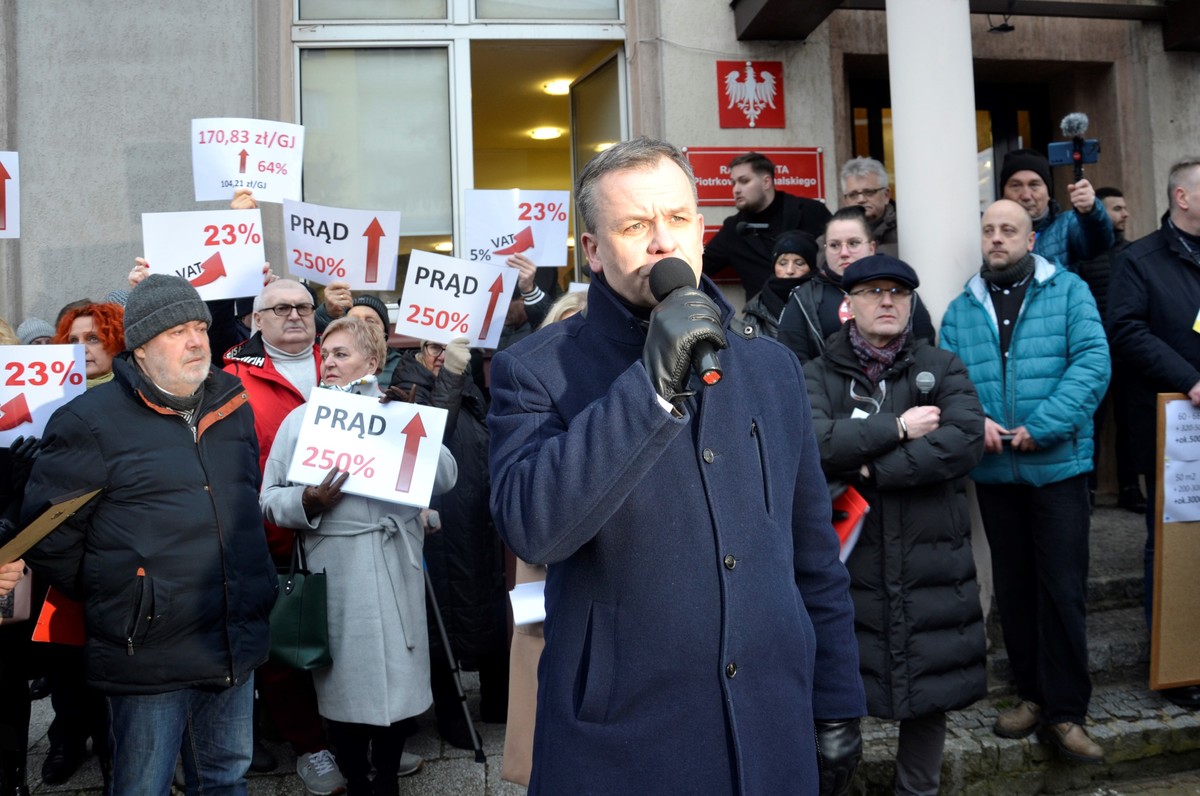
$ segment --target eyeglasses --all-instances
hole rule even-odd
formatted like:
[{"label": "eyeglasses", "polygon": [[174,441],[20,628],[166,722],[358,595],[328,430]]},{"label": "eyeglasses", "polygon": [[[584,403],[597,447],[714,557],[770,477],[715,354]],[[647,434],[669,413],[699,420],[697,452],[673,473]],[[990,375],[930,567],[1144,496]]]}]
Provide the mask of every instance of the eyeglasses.
[{"label": "eyeglasses", "polygon": [[845,241],[827,241],[826,246],[827,250],[835,253],[839,251],[844,247],[851,252],[861,249],[866,243],[866,240],[856,238]]},{"label": "eyeglasses", "polygon": [[423,347],[425,351],[429,353],[431,357],[435,359],[443,354],[446,348],[444,345],[432,343],[426,343]]},{"label": "eyeglasses", "polygon": [[302,304],[281,304],[270,307],[269,310],[279,317],[288,317],[293,310],[301,317],[306,317],[312,314],[315,309],[315,305],[311,303],[304,303]]},{"label": "eyeglasses", "polygon": [[851,291],[848,295],[862,297],[871,302],[876,303],[880,302],[885,294],[892,296],[894,300],[909,298],[914,293],[912,289],[903,287],[883,288],[875,287],[877,288],[867,288]]},{"label": "eyeglasses", "polygon": [[882,187],[877,188],[856,190],[845,194],[845,197],[850,200],[855,201],[865,197],[869,198],[886,189]]}]

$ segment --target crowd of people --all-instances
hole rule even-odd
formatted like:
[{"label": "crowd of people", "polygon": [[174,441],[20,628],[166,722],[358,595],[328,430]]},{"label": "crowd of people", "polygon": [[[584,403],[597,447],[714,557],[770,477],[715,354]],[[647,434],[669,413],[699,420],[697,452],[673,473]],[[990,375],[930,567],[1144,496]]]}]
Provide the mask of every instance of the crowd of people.
[{"label": "crowd of people", "polygon": [[[1033,149],[1009,152],[1000,171],[1001,197],[980,218],[980,266],[934,328],[918,268],[897,258],[902,234],[884,165],[862,157],[843,165],[839,209],[775,190],[771,161],[753,152],[730,163],[736,209],[706,249],[692,170],[674,145],[640,138],[599,153],[578,176],[579,245],[592,273],[589,291],[564,295],[524,256],[509,258],[520,274],[499,350],[489,362],[463,338],[390,347],[387,304],[334,282],[322,294],[265,270],[258,297],[205,303],[188,283],[138,260],[126,289],[64,306],[56,322],[0,323],[0,344],[82,344],[88,389],[53,415],[40,440],[22,438],[0,453],[0,542],[59,496],[102,486],[100,494],[19,560],[0,567],[0,596],[33,582],[33,603],[82,616],[84,645],[31,642],[32,621],[0,625],[0,796],[25,794],[30,698],[49,693],[55,714],[42,780],[67,781],[92,747],[110,794],[165,793],[175,779],[190,793],[245,793],[245,773],[278,765],[258,737],[268,722],[291,747],[309,793],[389,794],[423,762],[404,748],[418,716],[431,708],[443,740],[467,749],[477,742],[452,675],[460,665],[480,672],[480,718],[508,724],[503,775],[533,792],[847,793],[861,754],[861,716],[898,721],[895,793],[937,794],[948,714],[986,695],[986,641],[971,538],[968,481],[972,481],[991,555],[996,602],[1018,697],[992,727],[1001,738],[1037,736],[1071,762],[1103,763],[1106,751],[1085,730],[1091,689],[1085,624],[1089,526],[1104,396],[1138,452],[1119,473],[1121,506],[1146,512],[1139,476],[1153,495],[1153,394],[1178,390],[1200,406],[1200,345],[1192,328],[1200,290],[1200,160],[1172,166],[1163,228],[1133,243],[1123,239],[1129,214],[1119,190],[1072,182],[1065,211],[1051,199],[1049,162]],[[342,492],[347,473],[333,469],[315,486],[288,479],[308,396],[320,388],[447,410],[431,505],[424,510]],[[268,660],[269,619],[278,579],[298,550],[329,578],[328,623],[333,665],[309,672]],[[504,548],[516,556],[516,581],[545,580],[545,624],[510,628]],[[843,497],[855,492],[870,507],[855,543],[841,543],[830,522]],[[746,287],[747,304],[735,309],[709,277],[730,267]],[[691,280],[662,289],[654,274],[664,259],[682,259]],[[1200,708],[1200,688],[1162,692],[1183,707]],[[1155,518],[1147,513],[1147,621]],[[233,207],[255,206],[240,190]]]}]

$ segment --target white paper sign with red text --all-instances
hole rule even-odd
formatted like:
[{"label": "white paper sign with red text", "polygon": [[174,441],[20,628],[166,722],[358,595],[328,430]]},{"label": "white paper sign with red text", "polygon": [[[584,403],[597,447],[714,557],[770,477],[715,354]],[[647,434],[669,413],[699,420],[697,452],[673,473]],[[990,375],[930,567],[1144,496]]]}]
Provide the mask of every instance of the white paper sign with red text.
[{"label": "white paper sign with red text", "polygon": [[17,152],[5,151],[0,153],[0,239],[20,237],[20,203],[19,180],[19,160]]},{"label": "white paper sign with red text", "polygon": [[284,199],[283,215],[289,274],[296,279],[305,279],[324,285],[336,280],[349,282],[353,290],[392,290],[395,282],[401,215],[400,211],[379,211],[336,208]]},{"label": "white paper sign with red text", "polygon": [[254,198],[260,201],[280,202],[284,199],[300,200],[304,141],[304,128],[300,125],[274,121],[242,118],[205,118],[191,120],[194,189],[196,201],[231,200],[236,189],[245,187],[252,190]]},{"label": "white paper sign with red text", "polygon": [[395,328],[397,334],[444,343],[460,337],[467,337],[473,348],[496,348],[499,340],[518,275],[517,269],[504,265],[487,265],[413,249],[409,262],[400,307],[400,315]]},{"label": "white paper sign with red text", "polygon": [[380,404],[377,398],[317,387],[311,391],[288,474],[288,481],[318,486],[333,467],[350,474],[341,489],[345,492],[413,506],[427,507],[431,498],[447,415],[444,409],[396,401]]},{"label": "white paper sign with red text", "polygon": [[511,189],[507,190],[468,190],[465,197],[464,229],[466,260],[502,266],[509,255],[522,254],[540,267],[558,267],[567,265],[567,245],[569,191]]},{"label": "white paper sign with red text", "polygon": [[46,423],[56,409],[84,392],[86,388],[85,353],[83,345],[0,346],[0,447],[8,447],[17,436],[42,436]]},{"label": "white paper sign with red text", "polygon": [[170,213],[145,213],[142,218],[143,232],[143,252],[152,272],[179,276],[190,282],[205,301],[254,296],[262,290],[265,258],[261,232],[261,212],[256,210],[194,211]]}]

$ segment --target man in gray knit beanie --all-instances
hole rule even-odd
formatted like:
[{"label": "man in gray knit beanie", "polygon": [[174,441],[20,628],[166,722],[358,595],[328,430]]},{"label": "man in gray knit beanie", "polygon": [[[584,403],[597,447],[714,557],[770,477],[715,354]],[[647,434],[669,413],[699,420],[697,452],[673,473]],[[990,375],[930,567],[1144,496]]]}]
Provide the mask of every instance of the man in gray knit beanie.
[{"label": "man in gray knit beanie", "polygon": [[124,324],[126,347],[133,355],[133,360],[158,389],[172,396],[192,396],[207,378],[211,363],[206,327],[211,321],[211,314],[194,287],[181,277],[153,274],[144,279],[130,294],[125,307]]}]

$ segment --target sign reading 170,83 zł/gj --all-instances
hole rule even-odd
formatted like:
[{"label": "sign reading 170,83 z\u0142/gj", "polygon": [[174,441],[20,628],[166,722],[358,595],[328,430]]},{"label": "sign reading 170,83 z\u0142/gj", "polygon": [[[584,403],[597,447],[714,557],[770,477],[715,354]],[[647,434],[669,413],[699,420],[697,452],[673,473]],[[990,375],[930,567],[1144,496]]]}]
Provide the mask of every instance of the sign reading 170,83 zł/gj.
[{"label": "sign reading 170,83 z\u0142/gj", "polygon": [[239,118],[208,118],[191,120],[194,189],[196,201],[231,199],[238,188],[250,188],[259,201],[281,202],[284,198],[300,200],[304,139],[304,128],[298,125],[266,120]]},{"label": "sign reading 170,83 z\u0142/gj", "polygon": [[377,398],[315,387],[309,397],[287,480],[301,484],[318,485],[333,467],[349,474],[342,491],[395,503],[427,507],[431,497],[447,414],[444,409],[402,402],[379,403]]},{"label": "sign reading 170,83 z\u0142/gj", "polygon": [[540,267],[559,267],[567,264],[567,231],[569,192],[561,191],[512,189],[508,190],[468,190],[465,199],[465,244],[468,261],[502,265],[509,255],[522,254]]},{"label": "sign reading 170,83 z\u0142/gj", "polygon": [[153,273],[163,273],[182,277],[194,286],[205,301],[253,296],[261,292],[265,259],[261,230],[261,214],[259,210],[224,210],[143,214],[143,251]]},{"label": "sign reading 170,83 z\u0142/gj", "polygon": [[0,373],[0,447],[8,447],[17,436],[42,436],[47,421],[56,409],[84,392],[86,375],[84,346],[80,345],[59,345],[31,346],[5,346],[2,369]]},{"label": "sign reading 170,83 z\u0142/gj", "polygon": [[444,343],[459,337],[467,337],[471,347],[496,349],[519,271],[506,265],[490,265],[471,262],[413,249],[408,266],[400,308],[400,315],[395,328],[396,333]]},{"label": "sign reading 170,83 z\u0142/gj", "polygon": [[284,199],[283,211],[289,275],[325,285],[335,280],[347,281],[354,290],[392,290],[394,285],[401,218],[400,212],[344,209],[293,201]]}]

